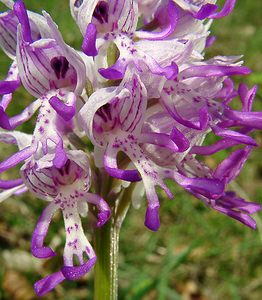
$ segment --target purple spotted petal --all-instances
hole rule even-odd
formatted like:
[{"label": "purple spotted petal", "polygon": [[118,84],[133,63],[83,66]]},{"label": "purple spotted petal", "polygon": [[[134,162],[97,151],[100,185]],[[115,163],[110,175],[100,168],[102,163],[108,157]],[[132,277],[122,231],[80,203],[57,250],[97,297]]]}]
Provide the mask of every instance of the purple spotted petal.
[{"label": "purple spotted petal", "polygon": [[96,261],[96,257],[94,257],[92,258],[82,265],[75,267],[66,266],[62,267],[61,271],[66,279],[71,280],[76,280],[80,278],[90,271],[91,269],[94,265]]}]

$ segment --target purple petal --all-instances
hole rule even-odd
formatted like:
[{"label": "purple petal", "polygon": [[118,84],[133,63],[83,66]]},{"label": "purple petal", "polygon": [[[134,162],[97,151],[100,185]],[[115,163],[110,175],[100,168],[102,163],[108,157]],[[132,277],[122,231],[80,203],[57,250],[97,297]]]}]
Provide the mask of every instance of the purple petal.
[{"label": "purple petal", "polygon": [[62,269],[61,270],[65,278],[69,280],[76,280],[80,278],[90,271],[90,270],[94,265],[96,261],[96,257],[94,257],[92,258],[82,265],[76,267],[66,266],[62,267]]},{"label": "purple petal", "polygon": [[56,151],[55,157],[53,161],[55,167],[59,169],[63,168],[65,165],[68,159],[67,160],[67,156],[65,150],[61,148],[57,148]]},{"label": "purple petal", "polygon": [[0,95],[8,94],[12,93],[19,88],[20,84],[20,80],[18,78],[17,80],[13,80],[7,81],[9,80],[0,81]]},{"label": "purple petal", "polygon": [[59,137],[59,142],[57,144],[55,152],[55,156],[53,160],[54,166],[59,169],[60,169],[64,167],[68,159],[65,151],[63,147],[63,141],[61,137]]},{"label": "purple petal", "polygon": [[213,12],[215,12],[218,7],[217,5],[211,4],[207,4],[203,5],[197,13],[193,13],[191,14],[195,17],[194,18],[201,20],[208,18]]},{"label": "purple petal", "polygon": [[30,119],[38,108],[41,106],[41,101],[37,100],[32,103],[26,108],[24,110],[21,114],[19,114],[8,119],[8,117],[2,110],[0,106],[0,126],[5,129],[9,130],[13,129]]},{"label": "purple petal", "polygon": [[88,193],[86,195],[86,199],[83,200],[85,200],[89,203],[96,205],[97,209],[99,210],[98,217],[98,221],[97,226],[100,227],[104,225],[108,220],[110,217],[111,213],[110,208],[104,199],[100,196],[96,194]]},{"label": "purple petal", "polygon": [[228,183],[238,176],[238,175],[243,167],[243,166],[246,161],[252,150],[252,147],[246,147],[243,149],[239,149],[235,151],[227,158],[221,163],[218,166],[214,172],[214,177],[219,179],[223,181],[224,183]]},{"label": "purple petal", "polygon": [[190,151],[191,154],[204,155],[204,156],[211,155],[225,149],[230,148],[236,145],[242,144],[242,142],[226,138],[225,138],[211,145],[205,146],[193,146]]},{"label": "purple petal", "polygon": [[166,148],[174,152],[178,152],[179,150],[178,146],[176,144],[171,138],[168,134],[160,133],[146,133],[140,135],[139,140],[140,141],[143,143],[147,143],[157,145],[157,146]]},{"label": "purple petal", "polygon": [[232,66],[210,65],[206,65],[204,66],[196,66],[190,67],[184,70],[179,74],[179,78],[184,79],[195,77],[206,77],[219,76],[217,77],[223,76],[244,75],[248,75],[252,71],[248,68],[244,66]]},{"label": "purple petal", "polygon": [[41,297],[45,295],[45,294],[49,292],[53,289],[64,280],[65,280],[65,278],[62,273],[63,272],[56,272],[58,273],[54,273],[38,281],[34,284],[34,288],[37,295],[37,296]]},{"label": "purple petal", "polygon": [[190,143],[188,139],[183,135],[181,131],[180,131],[175,127],[174,126],[170,135],[170,137],[175,143],[178,146],[179,152],[183,152],[187,150],[190,146]]},{"label": "purple petal", "polygon": [[223,182],[217,179],[207,178],[190,178],[176,172],[174,172],[166,175],[168,175],[167,177],[173,178],[179,185],[188,190],[194,193],[200,194],[203,195],[208,198],[215,199],[222,194],[223,194],[224,190],[225,187]]},{"label": "purple petal", "polygon": [[34,149],[31,148],[31,146],[29,146],[25,148],[12,155],[8,158],[2,162],[0,164],[0,173],[15,166],[28,158],[34,153]]},{"label": "purple petal", "polygon": [[12,127],[11,127],[8,115],[7,115],[4,110],[0,105],[0,127],[7,130],[12,130]]},{"label": "purple petal", "polygon": [[96,44],[97,30],[95,25],[91,23],[89,24],[88,24],[82,45],[82,49],[85,54],[89,56],[95,56],[99,53],[98,52],[96,48]]},{"label": "purple petal", "polygon": [[161,67],[152,57],[151,61],[147,61],[147,64],[153,74],[164,76],[169,80],[175,79],[178,73],[178,67],[176,63],[174,62],[171,63],[171,65],[165,67]]},{"label": "purple petal", "polygon": [[147,207],[145,218],[145,222],[144,223],[146,227],[153,231],[157,231],[158,230],[160,226],[159,213],[159,206],[155,207]]},{"label": "purple petal", "polygon": [[16,47],[17,41],[16,36],[17,30],[18,20],[16,16],[13,11],[9,11],[5,12],[1,12],[0,17],[0,43],[1,47],[4,51],[12,60],[15,58],[16,54]]},{"label": "purple petal", "polygon": [[107,222],[110,217],[111,214],[110,211],[104,211],[99,213],[98,214],[98,218],[97,227],[101,227]]},{"label": "purple petal", "polygon": [[109,167],[105,162],[104,167],[105,169],[108,174],[112,177],[123,180],[133,182],[141,181],[141,178],[139,172],[136,170],[124,170],[116,168],[113,168]]},{"label": "purple petal", "polygon": [[228,15],[233,11],[236,1],[237,0],[226,0],[224,5],[222,9],[218,12],[211,14],[209,17],[214,19],[218,18],[222,18]]},{"label": "purple petal", "polygon": [[107,173],[111,176],[115,178],[132,182],[141,181],[141,177],[138,171],[136,170],[124,170],[120,169],[117,167],[117,163],[116,156],[118,151],[113,148],[108,146],[104,156],[104,167]]},{"label": "purple petal", "polygon": [[[234,126],[245,126],[250,127],[254,129],[258,129],[261,130],[262,128],[262,112],[241,112],[230,109],[225,109],[224,111],[224,115],[231,120],[228,121],[233,123],[231,124]],[[222,121],[221,125],[224,124]]]},{"label": "purple petal", "polygon": [[32,236],[32,240],[31,251],[33,255],[34,256],[38,258],[49,258],[54,256],[57,254],[49,247],[47,247],[43,246],[45,237],[46,237],[50,223],[52,219],[53,215],[57,209],[57,206],[52,203],[50,203],[44,210],[41,215],[37,223],[37,225],[34,231]]},{"label": "purple petal", "polygon": [[243,111],[249,112],[251,111],[253,102],[258,88],[259,87],[255,86],[251,89],[249,91],[246,85],[241,83],[239,86],[238,92],[243,105]]},{"label": "purple petal", "polygon": [[69,121],[75,116],[76,112],[76,107],[74,106],[70,106],[66,105],[62,100],[61,101],[58,97],[54,96],[49,99],[49,101],[50,105],[54,108],[59,115],[60,116],[66,121]]},{"label": "purple petal", "polygon": [[153,32],[139,31],[135,33],[138,38],[152,40],[161,40],[167,37],[174,32],[176,27],[179,20],[179,14],[178,9],[176,5],[173,1],[169,0],[168,5],[163,7],[161,11],[156,13],[156,19],[160,19],[160,21],[165,21],[165,27],[162,31],[158,32]]},{"label": "purple petal", "polygon": [[10,189],[18,186],[23,184],[23,180],[19,178],[20,179],[8,180],[4,180],[0,179],[0,188],[5,190],[6,189]]},{"label": "purple petal", "polygon": [[26,42],[32,43],[33,41],[31,36],[31,32],[29,20],[26,8],[23,1],[21,0],[17,0],[14,4],[13,9],[21,25],[22,30],[23,38]]},{"label": "purple petal", "polygon": [[228,138],[241,143],[252,146],[257,146],[257,145],[256,141],[252,138],[240,132],[235,131],[221,128],[217,126],[212,126],[213,131],[217,136],[221,136],[227,138]]},{"label": "purple petal", "polygon": [[119,80],[123,78],[125,74],[126,68],[127,66],[122,64],[119,59],[115,64],[107,68],[101,68],[98,70],[101,75],[105,78],[111,80]]},{"label": "purple petal", "polygon": [[241,198],[237,197],[236,193],[231,191],[227,191],[223,196],[216,200],[216,205],[222,206],[229,209],[236,209],[240,211],[242,211],[249,214],[253,214],[261,210],[261,205],[257,203],[253,202],[248,202]]},{"label": "purple petal", "polygon": [[205,106],[202,107],[199,111],[199,121],[196,121],[194,122],[184,118],[179,113],[174,104],[171,108],[169,105],[167,101],[168,97],[163,97],[162,100],[163,104],[172,117],[179,123],[187,127],[198,130],[203,130],[207,127],[209,119],[208,108]]}]

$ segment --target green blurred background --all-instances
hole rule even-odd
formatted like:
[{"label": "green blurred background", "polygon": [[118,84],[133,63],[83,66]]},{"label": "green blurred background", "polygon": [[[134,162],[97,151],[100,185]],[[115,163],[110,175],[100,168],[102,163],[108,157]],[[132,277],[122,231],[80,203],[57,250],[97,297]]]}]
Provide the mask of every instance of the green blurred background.
[{"label": "green blurred background", "polygon": [[[136,300],[176,300],[180,299],[211,300],[229,299],[236,300],[262,300],[262,221],[261,214],[256,217],[258,225],[257,231],[252,231],[241,224],[207,208],[198,201],[173,185],[175,197],[173,201],[166,200],[161,193],[161,229],[156,233],[148,231],[143,224],[145,205],[139,210],[131,208],[124,223],[120,238],[119,285],[119,299]],[[45,262],[30,257],[30,244],[31,234],[45,202],[34,198],[27,193],[21,197],[11,198],[0,205],[0,299],[11,300],[29,300],[36,299],[32,287],[35,281],[52,272],[57,271],[62,261],[61,256]],[[243,55],[247,66],[253,69],[253,74],[243,80],[250,86],[258,83],[260,87],[255,106],[255,110],[262,110],[262,0],[245,1],[238,0],[233,14],[225,19],[215,21],[212,27],[213,32],[217,37],[217,41],[207,53],[207,57],[218,55]],[[81,46],[81,36],[69,13],[68,1],[62,0],[24,0],[29,9],[39,12],[43,9],[49,12],[58,24],[66,42],[77,48]],[[238,179],[231,187],[241,195],[258,202],[262,203],[262,153],[261,148],[254,151]],[[79,282],[65,282],[43,299],[64,299],[69,300],[92,299],[93,281],[92,272]],[[65,240],[62,218],[58,214],[52,224],[48,239],[54,249],[61,255]],[[11,115],[18,112],[34,98],[21,89],[16,94],[15,104],[7,111]],[[1,51],[0,56],[0,80],[5,76],[10,61]],[[210,166],[215,165],[226,156],[224,152],[205,159]],[[0,156],[1,160],[14,150],[14,148],[0,144]],[[91,231],[87,220],[83,218],[83,224],[89,238]],[[21,128],[29,133],[33,129],[30,122]],[[262,133],[256,133],[255,137],[262,146]],[[7,176],[15,176],[16,171],[11,171]],[[5,9],[0,5],[1,12]]]}]

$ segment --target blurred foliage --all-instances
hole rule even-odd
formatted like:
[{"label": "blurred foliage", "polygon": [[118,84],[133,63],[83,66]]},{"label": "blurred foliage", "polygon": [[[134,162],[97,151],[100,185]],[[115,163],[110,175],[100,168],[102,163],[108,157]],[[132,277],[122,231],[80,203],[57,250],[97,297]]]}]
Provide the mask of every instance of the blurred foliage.
[{"label": "blurred foliage", "polygon": [[[124,223],[120,238],[119,285],[119,300],[177,300],[181,299],[210,300],[230,299],[235,300],[262,300],[262,224],[261,215],[256,217],[258,224],[258,231],[252,231],[239,223],[224,216],[212,211],[174,185],[170,185],[175,195],[175,201],[167,200],[161,192],[161,229],[156,233],[150,232],[144,226],[145,200],[140,211],[131,208]],[[1,204],[0,215],[0,300],[29,300],[36,299],[32,286],[35,281],[52,272],[57,271],[62,262],[61,256],[65,238],[60,214],[55,217],[48,235],[48,240],[59,255],[49,261],[40,261],[30,256],[30,244],[31,234],[45,203],[27,193],[22,196],[10,199]],[[248,1],[238,0],[234,13],[223,20],[216,20],[212,26],[212,33],[217,36],[217,41],[207,52],[208,57],[216,55],[244,55],[245,64],[254,70],[253,74],[243,80],[251,86],[257,83],[262,86],[262,2],[258,0]],[[40,1],[24,0],[29,9],[39,12],[44,9],[50,13],[59,26],[67,43],[75,47],[80,48],[82,38],[70,15],[67,0],[50,0]],[[236,182],[232,186],[242,197],[245,192],[248,198],[262,203],[262,170],[261,149],[256,149]],[[65,282],[44,298],[48,300],[59,299],[73,300],[92,299],[92,272],[78,282]],[[34,98],[21,89],[16,94],[15,104],[7,111],[11,115],[19,111]],[[0,52],[0,80],[4,77],[10,61]],[[216,165],[226,154],[220,153],[206,159],[209,165]],[[0,145],[0,160],[13,151],[12,147]],[[262,91],[260,88],[255,105],[255,110],[262,110]],[[83,218],[83,224],[90,239],[92,232],[87,220]],[[29,122],[21,128],[29,133],[32,129],[32,123]],[[262,134],[258,133],[255,137],[260,145],[262,144]],[[9,175],[15,175],[16,171],[11,171]]]}]

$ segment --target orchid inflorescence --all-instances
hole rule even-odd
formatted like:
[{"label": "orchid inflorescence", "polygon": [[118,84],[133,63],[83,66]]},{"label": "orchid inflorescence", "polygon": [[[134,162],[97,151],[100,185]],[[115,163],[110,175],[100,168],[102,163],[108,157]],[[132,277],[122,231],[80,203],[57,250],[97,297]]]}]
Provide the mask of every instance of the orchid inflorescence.
[{"label": "orchid inflorescence", "polygon": [[[54,213],[60,209],[64,218],[66,237],[64,253],[64,264],[61,270],[42,279],[35,284],[36,293],[41,297],[65,279],[75,280],[87,273],[96,263],[96,254],[85,236],[81,223],[80,215],[85,215],[89,207],[96,206],[97,226],[103,226],[110,217],[110,202],[117,201],[121,190],[129,187],[128,182],[136,182],[137,188],[132,200],[137,206],[145,191],[147,202],[145,226],[155,232],[159,227],[159,202],[156,186],[162,188],[169,198],[173,198],[173,194],[167,186],[165,180],[170,179],[210,207],[231,217],[254,229],[257,223],[249,216],[260,209],[260,205],[245,200],[225,188],[240,172],[249,155],[257,144],[249,134],[256,129],[262,129],[262,112],[252,112],[252,104],[257,90],[256,86],[250,89],[242,83],[236,88],[231,76],[249,74],[251,70],[242,65],[241,56],[217,56],[205,61],[204,52],[215,40],[209,30],[213,19],[225,17],[233,10],[236,0],[225,0],[224,6],[219,9],[215,0],[124,0],[120,1],[70,0],[71,13],[83,36],[82,51],[75,50],[65,43],[57,26],[47,12],[40,15],[26,10],[23,1],[1,0],[10,10],[0,14],[0,46],[12,60],[6,79],[0,82],[0,112],[0,142],[18,145],[18,151],[0,163],[1,173],[22,163],[19,179],[0,180],[0,200],[29,191],[48,202],[33,233],[31,251],[36,258],[50,258],[57,254],[49,247],[45,246],[45,238]],[[21,85],[36,99],[18,115],[9,116],[6,112],[14,94]],[[232,153],[213,170],[200,158],[233,147]],[[102,198],[98,183],[102,181],[106,173],[115,180],[114,190],[109,191],[110,200]],[[14,129],[29,120],[38,110],[38,114],[33,133],[27,134]],[[214,144],[203,144],[209,132],[218,138]],[[78,142],[87,136],[92,147],[81,148]],[[241,110],[234,110],[230,104],[241,99]],[[78,264],[73,260],[75,255],[78,259]]]}]

